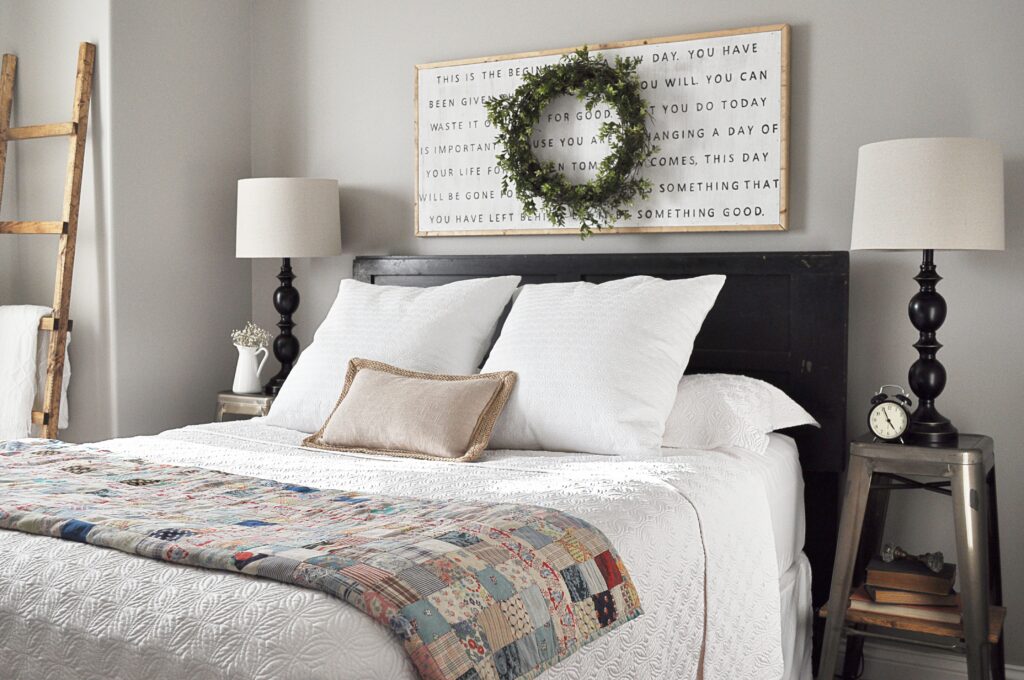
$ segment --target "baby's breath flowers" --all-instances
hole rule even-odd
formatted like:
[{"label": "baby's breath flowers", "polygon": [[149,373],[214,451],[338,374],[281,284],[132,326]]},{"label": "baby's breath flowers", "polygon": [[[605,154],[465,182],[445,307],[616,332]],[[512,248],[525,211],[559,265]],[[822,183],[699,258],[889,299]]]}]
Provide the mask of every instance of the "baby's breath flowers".
[{"label": "baby's breath flowers", "polygon": [[267,346],[270,340],[270,336],[268,332],[257,326],[249,320],[243,330],[235,330],[231,332],[231,337],[234,344],[246,347],[255,348],[259,348]]}]

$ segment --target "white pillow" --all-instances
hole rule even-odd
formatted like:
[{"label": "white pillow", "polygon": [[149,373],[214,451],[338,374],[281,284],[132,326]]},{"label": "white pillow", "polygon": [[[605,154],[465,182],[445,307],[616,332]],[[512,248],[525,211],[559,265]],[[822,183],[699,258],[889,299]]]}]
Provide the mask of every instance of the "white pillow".
[{"label": "white pillow", "polygon": [[677,386],[688,362],[694,340],[726,279],[718,275],[668,281],[650,277],[635,277],[596,284],[584,282],[528,285],[521,289],[483,371],[514,370],[519,376],[518,383],[492,435],[491,448],[574,451],[613,454],[649,453],[660,449],[664,426],[675,399]]},{"label": "white pillow", "polygon": [[432,288],[372,285],[349,279],[341,280],[337,297],[309,347],[303,352],[273,403],[266,420],[268,424],[309,433],[319,430],[330,414],[343,387],[349,360],[358,357],[384,362],[407,370],[447,374],[470,374],[476,372],[489,346],[497,322],[520,280],[517,275],[460,281]]},{"label": "white pillow", "polygon": [[663,446],[668,448],[713,449],[732,446],[743,448],[758,453],[764,453],[769,443],[769,434],[776,430],[803,425],[819,426],[816,420],[781,390],[766,382],[746,376],[726,374],[698,374],[684,376],[679,384],[676,401],[665,427]]}]

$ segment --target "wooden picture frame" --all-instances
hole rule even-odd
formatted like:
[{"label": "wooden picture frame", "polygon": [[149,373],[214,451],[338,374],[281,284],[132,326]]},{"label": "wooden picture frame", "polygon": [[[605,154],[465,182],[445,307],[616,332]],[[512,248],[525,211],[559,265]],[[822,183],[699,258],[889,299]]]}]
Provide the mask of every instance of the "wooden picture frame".
[{"label": "wooden picture frame", "polygon": [[[442,78],[468,77],[469,70],[458,71],[457,67],[501,64],[494,72],[510,72],[509,68],[536,67],[539,58],[546,58],[548,63],[579,48],[573,47],[453,60],[416,65],[414,83],[414,165],[415,169],[414,228],[417,237],[454,236],[492,236],[554,234],[579,235],[573,226],[554,227],[533,219],[535,225],[510,226],[496,218],[513,214],[512,203],[519,204],[513,197],[496,195],[492,189],[500,189],[500,176],[491,174],[489,191],[473,190],[473,196],[482,196],[473,205],[480,208],[501,205],[501,212],[489,214],[483,211],[464,213],[465,220],[473,219],[473,223],[453,225],[451,213],[446,221],[435,205],[451,197],[470,196],[470,192],[438,190],[440,179],[424,177],[425,173],[470,171],[479,174],[488,154],[493,158],[493,150],[483,148],[481,126],[486,126],[482,103],[478,101],[462,105],[473,108],[467,112],[474,117],[469,119],[464,115],[457,121],[441,121],[441,125],[468,125],[471,119],[476,140],[437,146],[437,135],[449,131],[423,129],[424,125],[438,126],[438,120],[427,120],[434,107],[427,108],[425,102],[442,104],[448,101],[459,104],[459,95],[451,93],[449,98],[429,99],[435,92],[424,85],[427,76],[444,87],[452,83],[441,83]],[[735,222],[718,207],[723,199],[716,197],[708,201],[719,201],[710,208],[693,208],[696,217],[689,217],[691,207],[679,205],[651,210],[644,207],[636,213],[635,223],[595,230],[599,234],[633,233],[686,232],[785,231],[789,221],[788,191],[790,86],[790,28],[786,23],[745,28],[588,45],[592,53],[637,48],[652,54],[650,48],[664,46],[666,56],[675,43],[683,44],[678,50],[700,49],[692,46],[695,41],[716,41],[721,45],[738,44],[744,37],[762,34],[777,34],[768,40],[773,49],[777,39],[779,64],[777,122],[774,113],[764,123],[776,127],[778,144],[775,148],[776,133],[761,126],[766,160],[770,151],[778,159],[778,168],[773,162],[764,178],[773,183],[771,192],[758,187],[762,195],[769,197],[769,206],[762,218],[756,214],[742,216]],[[432,143],[436,149],[469,147],[476,158],[468,163],[462,160],[439,170],[426,162]],[[703,175],[687,177],[678,187],[709,185],[727,183],[727,191],[743,184],[732,179],[710,180]],[[701,136],[708,130],[718,131],[714,121],[702,122]],[[672,211],[687,215],[676,223],[666,223]],[[499,92],[511,91],[519,79],[509,76],[511,86]],[[510,66],[503,62],[524,61],[522,66]],[[646,224],[642,218],[647,214],[655,216]],[[449,176],[453,182],[473,181]],[[704,220],[700,223],[686,222],[691,219]],[[769,83],[771,90],[774,95],[774,83]],[[465,95],[471,100],[480,96]],[[494,130],[486,130],[492,137]],[[728,129],[728,123],[719,123]],[[474,226],[478,218],[480,226]]]}]

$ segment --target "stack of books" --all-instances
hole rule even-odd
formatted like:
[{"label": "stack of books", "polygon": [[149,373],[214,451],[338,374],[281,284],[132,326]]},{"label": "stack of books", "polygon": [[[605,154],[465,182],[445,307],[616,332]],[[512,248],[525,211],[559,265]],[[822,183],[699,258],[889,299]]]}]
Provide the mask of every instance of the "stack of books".
[{"label": "stack of books", "polygon": [[925,565],[913,560],[898,560],[888,563],[876,558],[868,564],[866,584],[851,594],[850,609],[901,617],[948,623],[960,623],[960,597],[953,589],[956,572],[955,564],[945,563],[939,573],[932,572]]}]

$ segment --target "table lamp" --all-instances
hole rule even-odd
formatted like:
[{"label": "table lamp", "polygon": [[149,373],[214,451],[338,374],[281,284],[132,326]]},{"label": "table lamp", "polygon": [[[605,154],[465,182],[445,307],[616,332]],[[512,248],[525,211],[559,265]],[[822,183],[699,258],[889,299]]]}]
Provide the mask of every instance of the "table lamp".
[{"label": "table lamp", "polygon": [[280,330],[272,345],[274,354],[282,367],[265,387],[265,394],[276,395],[298,357],[300,349],[299,340],[291,333],[294,326],[292,315],[299,309],[299,291],[291,284],[295,278],[291,266],[290,258],[333,256],[341,254],[338,181],[330,179],[290,178],[256,178],[239,180],[237,198],[236,258],[282,258],[281,270],[277,277],[280,283],[273,294],[273,305],[281,317],[277,325]]},{"label": "table lamp", "polygon": [[959,437],[956,427],[936,409],[935,401],[946,385],[947,374],[935,355],[942,346],[935,336],[945,319],[947,310],[945,299],[935,290],[940,279],[934,261],[934,250],[1004,250],[1003,160],[999,146],[991,141],[967,138],[923,138],[885,141],[862,146],[859,151],[851,250],[922,250],[923,258],[919,273],[914,277],[920,289],[909,301],[909,316],[920,337],[914,345],[920,356],[909,369],[909,385],[919,399],[905,438],[907,443],[929,446],[956,446]]}]

